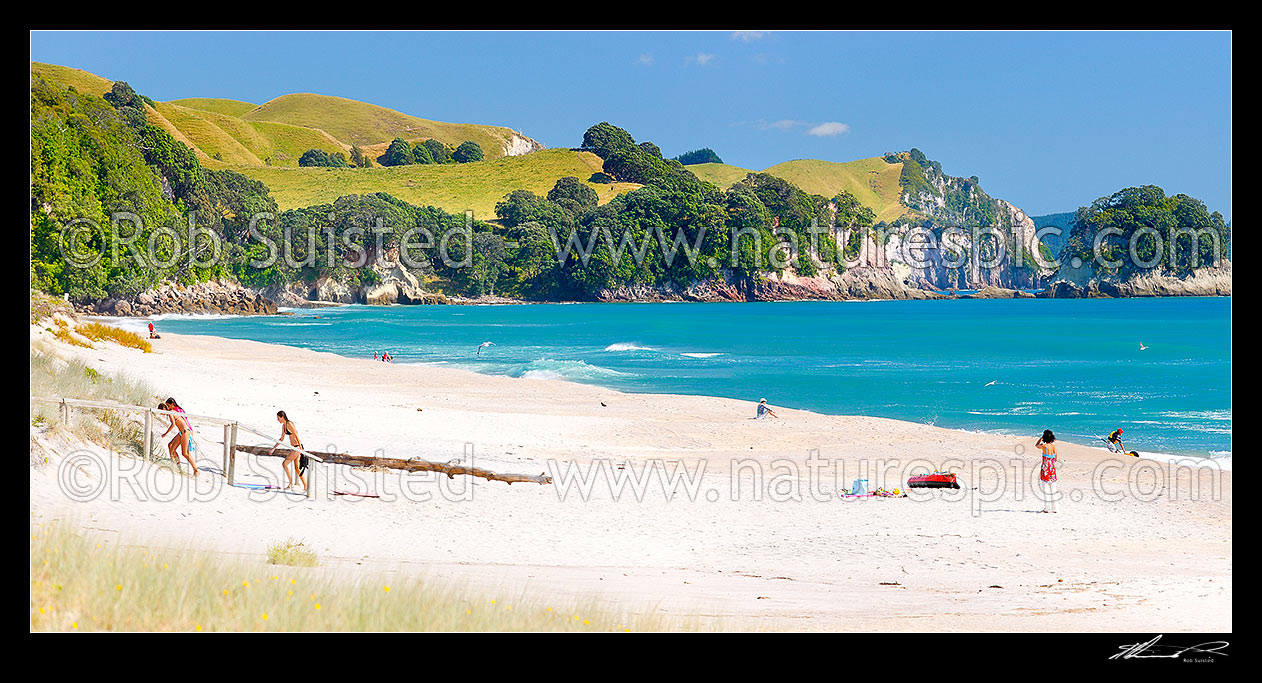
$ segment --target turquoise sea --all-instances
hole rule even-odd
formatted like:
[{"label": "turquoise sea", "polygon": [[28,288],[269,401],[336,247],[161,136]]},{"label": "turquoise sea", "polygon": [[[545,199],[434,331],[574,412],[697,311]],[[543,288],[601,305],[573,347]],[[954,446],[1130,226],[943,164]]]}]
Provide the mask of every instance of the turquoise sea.
[{"label": "turquoise sea", "polygon": [[[1166,299],[888,301],[712,304],[551,304],[488,306],[359,306],[293,311],[292,315],[260,317],[159,317],[158,331],[212,335],[289,345],[363,358],[387,349],[399,363],[437,364],[523,378],[555,378],[602,385],[626,391],[715,395],[754,402],[765,396],[771,404],[828,413],[882,416],[960,429],[1036,435],[1048,427],[1069,442],[1102,445],[1097,437],[1122,426],[1128,447],[1143,452],[1226,458],[1231,457],[1231,298],[1170,298]],[[476,348],[486,340],[494,343],[477,355]]]}]

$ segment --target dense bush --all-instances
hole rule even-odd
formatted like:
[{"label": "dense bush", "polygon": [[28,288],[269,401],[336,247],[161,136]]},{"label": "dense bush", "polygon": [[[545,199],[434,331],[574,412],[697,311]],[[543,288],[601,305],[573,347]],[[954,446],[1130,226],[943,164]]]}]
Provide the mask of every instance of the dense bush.
[{"label": "dense bush", "polygon": [[691,165],[707,163],[723,163],[722,159],[711,149],[707,147],[684,153],[674,159],[685,165]]}]

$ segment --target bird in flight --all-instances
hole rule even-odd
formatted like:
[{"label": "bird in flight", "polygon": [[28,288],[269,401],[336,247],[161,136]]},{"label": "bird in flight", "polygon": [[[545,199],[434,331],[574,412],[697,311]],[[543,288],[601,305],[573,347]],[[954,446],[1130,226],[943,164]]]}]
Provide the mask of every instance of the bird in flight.
[{"label": "bird in flight", "polygon": [[997,383],[997,380],[992,380],[992,381],[988,383],[985,385],[983,385],[988,387]]},{"label": "bird in flight", "polygon": [[494,345],[493,342],[487,341],[479,345],[476,352],[478,356],[484,348]]},{"label": "bird in flight", "polygon": [[1147,348],[1141,341],[1139,345],[1141,351],[1143,350],[1147,350],[1148,346]]}]

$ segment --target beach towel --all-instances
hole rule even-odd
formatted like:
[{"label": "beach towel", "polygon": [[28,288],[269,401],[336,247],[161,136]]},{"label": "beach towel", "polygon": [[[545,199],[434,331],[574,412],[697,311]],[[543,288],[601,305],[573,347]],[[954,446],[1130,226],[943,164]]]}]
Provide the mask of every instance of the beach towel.
[{"label": "beach towel", "polygon": [[868,494],[868,479],[855,479],[850,492],[851,495],[864,495]]}]

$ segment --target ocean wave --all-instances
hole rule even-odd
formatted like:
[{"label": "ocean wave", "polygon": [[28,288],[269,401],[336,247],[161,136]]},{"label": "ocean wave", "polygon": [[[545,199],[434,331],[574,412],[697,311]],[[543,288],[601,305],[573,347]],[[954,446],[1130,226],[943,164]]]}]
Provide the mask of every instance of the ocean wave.
[{"label": "ocean wave", "polygon": [[649,351],[656,351],[651,347],[641,346],[634,343],[626,342],[621,342],[608,345],[604,350],[608,352]]},{"label": "ocean wave", "polygon": [[521,365],[516,366],[508,371],[510,376],[528,379],[543,379],[577,381],[598,381],[626,375],[626,373],[576,360],[563,360],[542,359]]},{"label": "ocean wave", "polygon": [[687,353],[680,353],[681,356],[700,359],[716,357],[724,354],[716,352],[689,352]]}]

